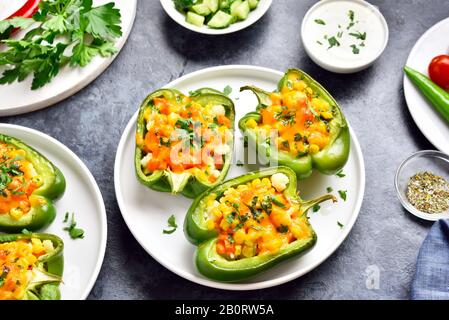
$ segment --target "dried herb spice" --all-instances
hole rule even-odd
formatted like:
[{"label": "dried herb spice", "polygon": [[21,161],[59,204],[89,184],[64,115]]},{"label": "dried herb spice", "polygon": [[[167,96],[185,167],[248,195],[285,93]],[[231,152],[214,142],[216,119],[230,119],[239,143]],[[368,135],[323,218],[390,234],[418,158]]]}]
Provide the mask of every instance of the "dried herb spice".
[{"label": "dried herb spice", "polygon": [[430,172],[419,172],[410,178],[407,188],[407,192],[406,194],[409,201],[415,208],[423,212],[430,213],[441,213],[449,209],[449,184],[443,177],[435,175]]}]

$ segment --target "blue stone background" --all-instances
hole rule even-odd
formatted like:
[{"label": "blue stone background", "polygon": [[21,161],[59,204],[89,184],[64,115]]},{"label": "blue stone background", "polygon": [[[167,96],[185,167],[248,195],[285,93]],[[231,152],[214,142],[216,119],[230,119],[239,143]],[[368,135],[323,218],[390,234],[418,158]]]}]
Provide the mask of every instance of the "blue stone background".
[{"label": "blue stone background", "polygon": [[[105,200],[108,218],[108,242],[104,263],[97,282],[90,295],[90,299],[373,299],[408,299],[418,250],[431,224],[416,219],[404,211],[396,197],[393,181],[395,171],[402,160],[416,150],[433,148],[420,132],[408,112],[403,94],[401,69],[413,45],[426,30],[437,22],[449,16],[449,0],[371,0],[384,13],[390,28],[390,42],[383,56],[369,69],[353,75],[338,75],[322,70],[308,58],[301,44],[300,27],[303,15],[315,0],[275,0],[270,10],[258,23],[243,31],[229,35],[214,37],[200,35],[180,27],[168,17],[157,0],[139,0],[136,21],[128,42],[112,65],[88,87],[70,98],[49,108],[29,114],[5,118],[0,121],[27,126],[44,132],[56,138],[73,150],[87,165],[97,180]],[[148,93],[185,74],[208,67],[227,64],[249,64],[284,70],[290,67],[298,67],[311,74],[327,88],[341,104],[360,141],[365,156],[367,181],[365,197],[359,218],[348,238],[330,258],[310,273],[298,279],[277,287],[257,291],[233,292],[206,288],[183,279],[162,267],[142,249],[130,233],[121,216],[114,193],[113,172],[115,153],[121,134],[130,118]],[[379,271],[379,289],[367,289],[367,275],[377,267]]]}]

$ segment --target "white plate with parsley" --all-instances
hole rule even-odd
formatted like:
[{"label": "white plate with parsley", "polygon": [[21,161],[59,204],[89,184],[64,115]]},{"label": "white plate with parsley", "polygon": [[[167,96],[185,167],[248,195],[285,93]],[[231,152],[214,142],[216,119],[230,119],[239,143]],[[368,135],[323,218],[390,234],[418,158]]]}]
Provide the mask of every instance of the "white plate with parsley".
[{"label": "white plate with parsley", "polygon": [[[65,176],[66,182],[66,190],[62,198],[55,202],[57,213],[56,218],[48,228],[38,231],[58,235],[64,242],[64,265],[63,282],[60,286],[62,300],[78,300],[87,298],[98,276],[104,257],[106,245],[107,232],[106,211],[101,193],[91,173],[81,160],[63,144],[51,137],[38,131],[17,125],[0,124],[0,133],[15,137],[23,141],[40,152],[59,168]],[[72,228],[80,229],[75,232],[63,229],[71,226],[72,220],[72,214],[75,221]],[[67,216],[67,221],[63,222]]]},{"label": "white plate with parsley", "polygon": [[[355,133],[351,130],[351,150],[349,160],[342,172],[334,176],[326,176],[316,173],[306,180],[300,182],[299,187],[303,199],[311,199],[330,191],[339,199],[338,204],[324,203],[318,211],[309,213],[311,222],[318,236],[318,241],[315,247],[302,257],[293,259],[272,268],[268,271],[246,281],[235,283],[223,283],[207,279],[198,272],[194,264],[194,255],[196,247],[188,242],[183,232],[184,217],[192,201],[184,197],[154,191],[139,183],[136,177],[134,165],[136,113],[126,127],[118,147],[115,164],[114,180],[117,199],[125,222],[137,240],[150,255],[167,268],[185,279],[210,287],[232,290],[250,290],[266,288],[281,284],[297,278],[312,270],[328,258],[343,242],[351,230],[358,216],[364,195],[365,181],[365,171],[362,153]],[[251,66],[224,66],[201,70],[177,79],[164,87],[175,88],[186,94],[190,91],[203,87],[209,87],[222,91],[226,91],[235,103],[236,121],[249,112],[255,110],[258,100],[249,92],[240,93],[239,88],[245,85],[252,85],[269,90],[274,90],[283,73],[275,70]],[[238,128],[235,133],[235,158],[226,179],[238,176],[257,169],[256,165],[241,165],[244,152],[244,144]],[[149,93],[158,88],[148,88]]]},{"label": "white plate with parsley", "polygon": [[[12,42],[10,46],[0,45],[0,107],[0,116],[14,115],[34,111],[54,104],[76,93],[98,77],[112,62],[124,45],[133,25],[136,11],[136,0],[116,0],[109,4],[111,0],[94,0],[91,8],[81,9],[81,15],[86,27],[77,26],[78,17],[71,16],[70,12],[80,10],[82,1],[57,0],[61,7],[70,3],[66,10],[51,9],[48,15],[42,17],[40,22],[27,21],[20,18],[8,22],[0,21],[0,33],[12,41],[23,39],[28,31],[36,28],[41,25],[45,30],[31,38],[27,39],[27,47],[17,47],[17,43]],[[38,56],[34,58],[27,58],[20,56],[31,47],[39,52]],[[26,29],[9,35],[10,24]],[[51,41],[52,36],[57,34],[55,42],[51,45],[46,40]],[[66,37],[61,37],[61,32],[72,36],[71,41]],[[57,47],[57,43],[68,44],[64,51],[62,46]],[[79,34],[83,34],[83,45],[80,45]],[[39,37],[46,39],[39,45]],[[0,18],[7,14],[0,12]],[[8,63],[14,58],[14,64]],[[49,2],[42,0],[43,3]]]}]

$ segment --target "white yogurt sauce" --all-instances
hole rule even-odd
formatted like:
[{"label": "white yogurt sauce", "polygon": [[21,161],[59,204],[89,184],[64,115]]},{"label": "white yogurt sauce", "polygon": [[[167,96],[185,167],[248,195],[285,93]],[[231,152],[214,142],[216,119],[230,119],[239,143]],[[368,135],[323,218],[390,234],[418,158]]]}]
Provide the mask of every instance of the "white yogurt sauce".
[{"label": "white yogurt sauce", "polygon": [[[324,64],[338,68],[356,68],[374,61],[379,55],[385,47],[388,36],[388,31],[385,21],[379,12],[362,1],[352,0],[322,0],[309,14],[304,23],[303,39],[311,56],[314,56]],[[363,34],[366,33],[366,39],[362,40],[350,35],[349,33],[359,33]],[[341,44],[330,47],[329,39],[333,37]],[[353,26],[347,29],[351,22],[349,15],[350,11],[354,12]],[[324,21],[325,25],[317,23],[316,20]],[[358,54],[353,53],[354,49]],[[351,46],[356,46],[355,49]]]},{"label": "white yogurt sauce", "polygon": [[27,1],[28,0],[1,0],[0,3],[0,21],[5,19],[7,18],[19,10]]}]

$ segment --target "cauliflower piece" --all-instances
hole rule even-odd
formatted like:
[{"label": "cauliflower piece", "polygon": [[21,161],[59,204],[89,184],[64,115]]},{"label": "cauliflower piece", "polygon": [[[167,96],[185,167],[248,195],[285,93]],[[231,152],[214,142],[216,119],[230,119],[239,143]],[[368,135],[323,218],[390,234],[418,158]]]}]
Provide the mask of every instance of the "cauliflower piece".
[{"label": "cauliflower piece", "polygon": [[225,155],[229,153],[230,152],[230,148],[229,145],[225,144],[219,144],[214,150],[215,153],[221,155]]},{"label": "cauliflower piece", "polygon": [[148,153],[145,157],[142,158],[140,162],[141,162],[142,167],[146,168],[147,165],[152,158],[153,157],[152,153]]},{"label": "cauliflower piece", "polygon": [[224,116],[226,112],[224,106],[222,105],[216,105],[211,108],[211,114],[215,116]]},{"label": "cauliflower piece", "polygon": [[285,190],[289,182],[289,178],[283,173],[276,173],[271,176],[271,182],[273,187],[279,192],[281,192]]}]

